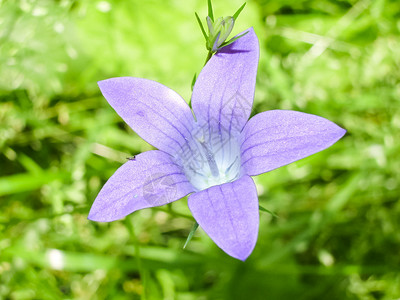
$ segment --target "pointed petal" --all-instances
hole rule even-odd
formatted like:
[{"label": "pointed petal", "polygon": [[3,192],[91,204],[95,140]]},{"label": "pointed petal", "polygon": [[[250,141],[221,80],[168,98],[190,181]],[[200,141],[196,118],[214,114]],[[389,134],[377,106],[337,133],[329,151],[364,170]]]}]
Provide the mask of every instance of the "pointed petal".
[{"label": "pointed petal", "polygon": [[194,121],[192,114],[189,107],[183,99],[175,92],[159,83],[146,79],[127,77],[122,77],[103,80],[98,83],[102,93],[109,103],[122,118],[136,133],[153,146],[168,153],[173,154],[186,143],[186,139],[190,134]]},{"label": "pointed petal", "polygon": [[252,176],[267,172],[301,159],[325,149],[331,146],[343,136],[346,131],[332,122],[319,116],[294,111],[278,110],[273,110],[257,114],[251,118],[241,133],[241,153],[242,169],[245,174]]},{"label": "pointed petal", "polygon": [[144,208],[163,205],[179,199],[192,192],[193,188],[179,167],[171,160],[170,155],[158,150],[153,150],[142,153],[136,156],[134,160],[130,160],[120,167],[106,183],[101,190],[91,208],[88,219],[95,221],[108,222],[120,219],[137,210]]},{"label": "pointed petal", "polygon": [[251,27],[246,34],[228,46],[224,47],[213,56],[200,73],[194,87],[192,97],[192,107],[197,119],[200,124],[210,124],[212,131],[220,130],[231,132],[235,131],[240,132],[250,116],[251,108],[253,103],[255,84],[259,54],[259,46],[257,37]]},{"label": "pointed petal", "polygon": [[190,195],[188,201],[189,208],[197,222],[215,243],[224,251],[231,256],[241,260],[245,260],[250,255],[254,248],[257,240],[259,223],[258,200],[255,184],[249,176],[245,176],[233,182],[211,187],[208,189]]}]

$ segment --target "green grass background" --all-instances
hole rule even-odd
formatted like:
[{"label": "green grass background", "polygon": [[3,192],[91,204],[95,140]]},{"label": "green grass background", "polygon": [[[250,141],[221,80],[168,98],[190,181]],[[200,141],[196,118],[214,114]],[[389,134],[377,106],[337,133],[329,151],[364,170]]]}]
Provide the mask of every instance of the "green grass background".
[{"label": "green grass background", "polygon": [[[186,250],[181,249],[193,223],[185,198],[166,207],[138,211],[120,221],[104,224],[87,221],[88,211],[102,185],[127,157],[152,148],[126,126],[101,95],[95,82],[109,77],[132,76],[156,80],[177,91],[189,102],[192,75],[199,72],[207,54],[202,36],[194,16],[196,10],[203,18],[207,12],[206,0],[128,0],[124,1],[54,0],[0,0],[0,299],[363,299],[396,299],[400,298],[400,88],[400,4],[398,0],[250,0],[238,20],[234,34],[253,25],[260,40],[261,53],[253,113],[271,109],[290,109],[320,115],[347,129],[347,135],[331,148],[295,163],[255,178],[259,192],[260,204],[278,216],[262,212],[258,242],[252,255],[243,263],[227,256],[199,229]],[[230,15],[242,4],[241,0],[214,0],[216,15]]]}]

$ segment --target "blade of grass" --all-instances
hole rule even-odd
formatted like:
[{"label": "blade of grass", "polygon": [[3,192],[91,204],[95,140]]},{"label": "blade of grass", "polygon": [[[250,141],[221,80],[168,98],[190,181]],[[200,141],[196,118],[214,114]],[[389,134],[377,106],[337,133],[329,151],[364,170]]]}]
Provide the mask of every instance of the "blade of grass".
[{"label": "blade of grass", "polygon": [[18,160],[25,169],[30,173],[35,174],[39,174],[43,171],[42,169],[33,159],[22,153],[21,152],[18,156]]},{"label": "blade of grass", "polygon": [[8,176],[0,178],[0,196],[29,191],[38,189],[45,184],[55,180],[59,180],[63,179],[68,178],[69,174],[66,172],[58,172],[44,171],[38,174],[25,173]]}]

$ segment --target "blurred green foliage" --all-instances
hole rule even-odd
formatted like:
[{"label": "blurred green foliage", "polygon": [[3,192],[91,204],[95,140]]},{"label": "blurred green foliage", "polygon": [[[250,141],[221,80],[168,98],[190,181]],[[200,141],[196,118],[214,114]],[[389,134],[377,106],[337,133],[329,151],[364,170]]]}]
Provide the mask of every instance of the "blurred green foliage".
[{"label": "blurred green foliage", "polygon": [[[102,185],[128,156],[151,149],[119,118],[99,92],[96,81],[115,76],[130,76],[150,78],[177,90],[189,102],[191,78],[200,71],[207,52],[193,12],[206,16],[207,4],[202,0],[97,1],[81,0],[1,0],[0,8],[0,299],[363,299],[400,299],[400,142],[400,6],[397,0],[250,0],[238,20],[234,34],[253,25],[260,40],[261,56],[253,114],[270,109],[293,109],[326,117],[349,130],[344,138],[328,150],[278,170],[256,177],[261,205],[279,217],[262,212],[258,243],[253,254],[243,263],[227,256],[199,229],[185,251],[182,247],[193,223],[185,198],[169,206],[135,212],[123,220],[105,224],[91,222],[86,219],[90,206]],[[214,0],[216,15],[227,15],[240,7],[242,1]]]}]

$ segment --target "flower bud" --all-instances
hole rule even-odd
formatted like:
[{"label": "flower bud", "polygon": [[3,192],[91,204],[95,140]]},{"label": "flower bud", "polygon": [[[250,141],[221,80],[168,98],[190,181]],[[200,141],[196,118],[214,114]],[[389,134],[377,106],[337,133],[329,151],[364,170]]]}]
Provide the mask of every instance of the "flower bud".
[{"label": "flower bud", "polygon": [[230,16],[224,18],[220,17],[214,23],[211,18],[207,16],[207,22],[209,33],[207,44],[207,48],[213,52],[217,51],[229,36],[233,28],[234,24],[234,18]]}]

